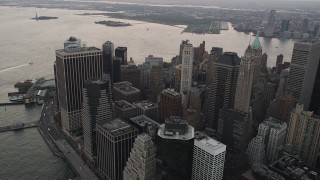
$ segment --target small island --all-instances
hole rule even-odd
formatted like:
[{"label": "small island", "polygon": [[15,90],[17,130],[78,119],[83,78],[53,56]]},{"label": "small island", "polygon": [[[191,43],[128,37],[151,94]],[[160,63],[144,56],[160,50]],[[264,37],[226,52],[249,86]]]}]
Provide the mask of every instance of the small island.
[{"label": "small island", "polygon": [[100,24],[108,26],[117,27],[128,26],[132,26],[131,24],[117,21],[107,21],[103,20],[105,21],[98,21],[94,23],[96,24]]},{"label": "small island", "polygon": [[33,19],[32,17],[31,19],[39,21],[37,20],[45,20],[58,19],[58,17],[42,16],[38,16],[36,13],[36,15]]}]

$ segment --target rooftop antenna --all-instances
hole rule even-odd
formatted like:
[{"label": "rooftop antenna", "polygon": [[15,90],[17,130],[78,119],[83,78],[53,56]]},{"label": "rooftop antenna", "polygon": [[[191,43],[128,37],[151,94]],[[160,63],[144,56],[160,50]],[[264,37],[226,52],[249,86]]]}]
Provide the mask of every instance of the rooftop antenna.
[{"label": "rooftop antenna", "polygon": [[36,18],[35,16],[36,20],[38,20],[37,11],[36,14]]}]

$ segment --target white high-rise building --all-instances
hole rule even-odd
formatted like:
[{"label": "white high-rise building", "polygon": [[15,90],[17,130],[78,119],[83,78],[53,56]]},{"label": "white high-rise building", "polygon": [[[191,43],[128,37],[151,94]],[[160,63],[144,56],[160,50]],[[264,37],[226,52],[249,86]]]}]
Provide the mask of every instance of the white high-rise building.
[{"label": "white high-rise building", "polygon": [[221,180],[223,177],[224,165],[226,150],[226,146],[223,144],[217,141],[202,133],[196,131],[195,135],[193,155],[192,176],[192,180]]},{"label": "white high-rise building", "polygon": [[277,156],[277,152],[279,147],[283,145],[285,140],[286,135],[287,125],[286,123],[277,119],[270,117],[269,118],[262,122],[259,126],[258,131],[258,135],[262,136],[264,143],[265,141],[266,149],[266,154],[267,162],[270,163],[274,162],[278,157]]},{"label": "white high-rise building", "polygon": [[191,44],[186,44],[183,49],[182,56],[182,65],[181,76],[181,80],[180,93],[183,95],[182,100],[182,104],[186,104],[187,94],[189,91],[191,87],[192,83],[192,78],[193,60],[194,52],[193,45]]},{"label": "white high-rise building", "polygon": [[144,133],[145,134],[140,134],[136,139],[132,149],[126,165],[123,172],[123,176],[124,180],[155,180],[156,168],[156,150],[157,150],[156,146],[149,135]]},{"label": "white high-rise building", "polygon": [[276,16],[276,12],[275,10],[271,10],[269,15],[267,27],[265,34],[266,37],[273,37],[274,30],[275,26]]},{"label": "white high-rise building", "polygon": [[248,145],[247,152],[247,156],[248,154],[249,161],[251,165],[258,163],[263,164],[265,164],[265,145],[262,136],[261,136],[257,135],[259,136],[254,137]]}]

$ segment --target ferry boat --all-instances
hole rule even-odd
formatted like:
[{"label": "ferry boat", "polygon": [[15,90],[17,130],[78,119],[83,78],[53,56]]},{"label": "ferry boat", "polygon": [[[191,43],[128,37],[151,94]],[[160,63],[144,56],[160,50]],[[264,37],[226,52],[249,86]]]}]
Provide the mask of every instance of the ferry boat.
[{"label": "ferry boat", "polygon": [[14,86],[15,88],[22,87],[29,87],[33,86],[34,82],[34,81],[29,79],[27,80],[15,83]]}]

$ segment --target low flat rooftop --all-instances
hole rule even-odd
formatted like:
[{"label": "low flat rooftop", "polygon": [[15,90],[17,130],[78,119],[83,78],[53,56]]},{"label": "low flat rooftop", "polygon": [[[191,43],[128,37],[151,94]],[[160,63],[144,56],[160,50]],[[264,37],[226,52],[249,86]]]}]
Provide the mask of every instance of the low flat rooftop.
[{"label": "low flat rooftop", "polygon": [[145,133],[138,135],[137,138],[138,139],[145,143],[153,140],[151,139],[153,138],[149,137],[151,136]]},{"label": "low flat rooftop", "polygon": [[127,50],[127,47],[117,47],[116,50]]},{"label": "low flat rooftop", "polygon": [[124,93],[125,94],[131,94],[140,93],[140,90],[136,88],[133,86],[131,85],[133,84],[127,81],[122,81],[124,82],[114,83],[113,85],[113,89]]},{"label": "low flat rooftop", "polygon": [[129,119],[133,122],[137,124],[142,127],[143,126],[147,125],[148,126],[153,126],[160,127],[160,124],[144,115],[139,115],[141,116],[134,117]]},{"label": "low flat rooftop", "polygon": [[100,84],[98,85],[105,84],[107,81],[106,80],[98,79],[94,80],[89,80],[86,82],[93,84]]},{"label": "low flat rooftop", "polygon": [[161,92],[167,94],[174,96],[181,96],[181,94],[177,92],[172,89],[166,89]]},{"label": "low flat rooftop", "polygon": [[158,105],[149,101],[140,101],[138,102],[134,102],[133,104],[143,109],[151,109],[159,107],[158,106]]},{"label": "low flat rooftop", "polygon": [[115,101],[114,104],[115,106],[123,110],[127,110],[136,108],[137,107],[132,104],[124,100],[120,100],[122,101]]},{"label": "low flat rooftop", "polygon": [[164,139],[181,140],[189,140],[194,138],[194,129],[193,127],[188,125],[188,131],[187,129],[186,133],[182,134],[175,134],[173,133],[169,135],[165,128],[165,124],[163,124],[159,127],[158,132],[158,136]]},{"label": "low flat rooftop", "polygon": [[218,150],[223,148],[225,149],[226,147],[227,146],[218,141],[208,136],[207,135],[200,132],[196,132],[195,135],[195,141],[197,141],[204,145],[205,146],[213,150]]}]

